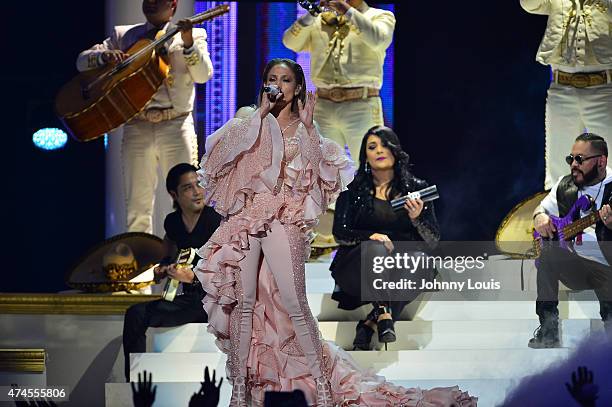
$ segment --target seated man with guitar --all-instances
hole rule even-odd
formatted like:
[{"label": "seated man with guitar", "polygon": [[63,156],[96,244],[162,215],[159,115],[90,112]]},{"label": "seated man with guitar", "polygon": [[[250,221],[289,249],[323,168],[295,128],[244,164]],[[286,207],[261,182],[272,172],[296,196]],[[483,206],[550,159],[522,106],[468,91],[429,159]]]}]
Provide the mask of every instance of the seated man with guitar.
[{"label": "seated man with guitar", "polygon": [[607,329],[612,330],[612,257],[612,240],[612,212],[610,205],[612,194],[612,169],[607,166],[608,150],[606,141],[600,136],[590,133],[584,133],[577,137],[570,153],[566,159],[572,173],[559,179],[550,192],[544,199],[534,212],[534,219],[536,252],[541,254],[536,261],[537,269],[537,294],[536,311],[541,324],[528,345],[533,348],[544,348],[559,347],[558,300],[559,280],[569,288],[579,290],[594,289],[600,304],[600,314]]},{"label": "seated man with guitar", "polygon": [[[119,116],[132,119],[124,126],[121,154],[123,180],[127,207],[127,231],[152,233],[154,196],[159,165],[162,174],[166,174],[171,167],[182,162],[196,163],[198,150],[192,114],[195,94],[194,83],[205,83],[212,76],[213,68],[207,47],[207,32],[202,28],[193,28],[198,19],[182,19],[175,25],[170,21],[176,10],[178,0],[142,0],[142,10],[147,22],[139,24],[117,26],[113,28],[111,36],[102,43],[82,52],[77,59],[78,71],[90,71],[109,65],[122,65],[129,60],[129,56],[137,52],[140,43],[150,43],[163,32],[176,34],[167,38],[164,44],[160,44],[157,53],[161,55],[169,71],[154,94],[149,98],[145,108],[133,117],[130,107],[136,99],[143,97],[139,94],[146,83],[153,80],[145,74],[145,81],[135,89],[131,88],[110,100],[108,104],[121,107]],[[169,202],[156,211],[163,216],[171,210]],[[115,114],[103,113],[96,121],[103,122]],[[127,67],[121,71],[128,77],[134,69]],[[111,84],[123,79],[109,79]],[[91,122],[87,122],[87,127],[95,127]],[[119,123],[109,128],[118,127]]]},{"label": "seated man with guitar", "polygon": [[[134,305],[129,308],[125,315],[123,334],[123,341],[125,360],[125,376],[129,382],[129,354],[146,352],[146,331],[148,327],[171,327],[193,322],[207,322],[207,316],[202,306],[202,299],[205,294],[190,265],[197,264],[198,257],[192,258],[191,264],[184,264],[183,257],[189,257],[189,249],[202,247],[218,227],[222,217],[213,209],[204,205],[204,191],[198,183],[195,166],[184,163],[174,166],[167,175],[166,187],[174,201],[175,211],[167,215],[164,224],[166,232],[164,239],[167,257],[155,269],[156,281],[167,275],[169,283],[173,280],[182,283],[183,293],[175,297],[170,295],[172,283],[167,285],[162,299]],[[180,250],[180,254],[177,260],[177,254]]]}]

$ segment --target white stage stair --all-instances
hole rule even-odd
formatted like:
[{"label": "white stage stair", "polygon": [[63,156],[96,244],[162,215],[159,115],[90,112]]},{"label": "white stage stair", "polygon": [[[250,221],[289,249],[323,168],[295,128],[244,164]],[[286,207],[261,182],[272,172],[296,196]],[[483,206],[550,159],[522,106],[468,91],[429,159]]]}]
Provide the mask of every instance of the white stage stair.
[{"label": "white stage stair", "polygon": [[[479,398],[479,406],[487,407],[499,405],[508,393],[523,377],[543,370],[552,363],[566,358],[579,341],[590,333],[601,329],[599,318],[599,304],[595,301],[560,301],[563,349],[534,350],[527,347],[527,342],[538,325],[533,292],[517,292],[517,301],[437,301],[441,293],[428,293],[407,307],[402,315],[403,320],[396,323],[398,341],[390,345],[388,351],[380,350],[381,346],[374,340],[375,351],[350,352],[360,366],[372,369],[400,386],[426,388],[457,385]],[[217,369],[217,377],[225,375],[225,357],[217,348],[211,335],[206,332],[206,324],[188,324],[180,327],[149,329],[150,353],[131,355],[131,380],[136,380],[138,371],[153,372],[153,379],[158,386],[155,406],[166,407],[187,406],[192,393],[199,389],[205,366]],[[350,351],[355,330],[356,321],[363,318],[369,310],[367,306],[350,312],[337,309],[337,303],[330,299],[334,284],[328,270],[329,262],[307,263],[307,288],[309,305],[317,320],[323,337]],[[131,388],[127,383],[106,383],[106,405],[110,407],[131,406]],[[499,260],[489,265],[504,271],[520,269],[520,260]],[[220,406],[228,406],[230,390],[229,383],[224,382]],[[566,298],[572,299],[576,295],[564,293]]]}]

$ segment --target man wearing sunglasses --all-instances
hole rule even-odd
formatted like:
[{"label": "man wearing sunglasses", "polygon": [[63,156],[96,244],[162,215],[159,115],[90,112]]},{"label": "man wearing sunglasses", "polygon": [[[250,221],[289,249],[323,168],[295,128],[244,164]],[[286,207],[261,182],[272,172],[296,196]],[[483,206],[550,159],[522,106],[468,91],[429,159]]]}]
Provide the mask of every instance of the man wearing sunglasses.
[{"label": "man wearing sunglasses", "polygon": [[612,212],[610,205],[612,194],[612,169],[607,165],[608,149],[605,139],[592,133],[584,133],[577,137],[571,151],[566,160],[571,173],[560,178],[549,193],[534,212],[534,227],[545,238],[557,239],[557,231],[549,215],[565,217],[578,198],[584,195],[590,196],[594,202],[592,209],[586,212],[577,213],[573,220],[587,216],[592,211],[598,211],[599,220],[579,234],[568,250],[552,242],[545,242],[538,262],[536,311],[541,324],[528,345],[533,348],[560,347],[558,316],[558,299],[559,281],[569,288],[578,290],[593,289],[600,303],[600,314],[608,331],[612,334]]}]

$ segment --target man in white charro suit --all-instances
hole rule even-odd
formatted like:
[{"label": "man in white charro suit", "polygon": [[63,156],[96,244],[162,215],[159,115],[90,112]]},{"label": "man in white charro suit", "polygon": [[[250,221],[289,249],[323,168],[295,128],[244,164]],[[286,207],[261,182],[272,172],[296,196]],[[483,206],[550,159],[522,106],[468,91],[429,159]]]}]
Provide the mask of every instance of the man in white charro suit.
[{"label": "man in white charro suit", "polygon": [[315,17],[307,13],[296,21],[283,35],[283,45],[296,52],[309,51],[311,60],[311,80],[317,88],[318,99],[314,115],[323,135],[343,145],[348,145],[352,160],[358,162],[361,141],[367,130],[376,125],[383,125],[382,105],[379,93],[383,80],[383,67],[387,49],[392,41],[395,24],[395,18],[392,12],[370,7],[362,0],[325,1],[321,3],[333,10],[320,13]]},{"label": "man in white charro suit", "polygon": [[[213,70],[207,47],[207,35],[204,29],[194,28],[188,19],[177,21],[180,32],[165,44],[165,49],[170,65],[169,75],[143,111],[124,126],[121,156],[127,211],[127,231],[152,233],[154,196],[158,178],[157,174],[158,164],[164,177],[178,163],[197,163],[197,142],[192,115],[195,93],[194,83],[204,83],[212,76]],[[121,61],[127,57],[125,51],[142,38],[154,39],[160,30],[167,31],[177,7],[177,0],[142,0],[142,10],[148,22],[142,24],[114,27],[112,34],[102,44],[98,44],[80,54],[77,59],[77,70],[84,71]],[[172,208],[168,202],[168,212]],[[164,217],[168,213],[158,214]]]},{"label": "man in white charro suit", "polygon": [[530,13],[548,16],[547,27],[537,55],[537,61],[545,65],[550,65],[553,71],[553,80],[548,91],[546,107],[546,164],[545,189],[550,189],[558,180],[567,173],[567,165],[564,161],[567,146],[573,144],[575,135],[585,132],[597,133],[610,143],[612,139],[612,0],[520,0],[521,6]]}]

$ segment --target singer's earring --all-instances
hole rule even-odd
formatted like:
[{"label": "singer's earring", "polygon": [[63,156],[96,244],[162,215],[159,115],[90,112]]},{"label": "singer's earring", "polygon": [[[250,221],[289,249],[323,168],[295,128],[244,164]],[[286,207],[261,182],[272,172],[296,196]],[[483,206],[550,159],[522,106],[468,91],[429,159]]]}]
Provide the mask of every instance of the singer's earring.
[{"label": "singer's earring", "polygon": [[370,168],[369,163],[366,161],[364,168],[365,166],[365,172],[368,173],[371,171]]}]

